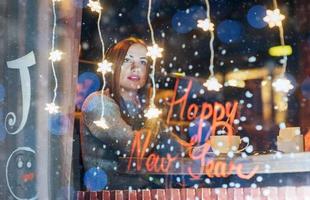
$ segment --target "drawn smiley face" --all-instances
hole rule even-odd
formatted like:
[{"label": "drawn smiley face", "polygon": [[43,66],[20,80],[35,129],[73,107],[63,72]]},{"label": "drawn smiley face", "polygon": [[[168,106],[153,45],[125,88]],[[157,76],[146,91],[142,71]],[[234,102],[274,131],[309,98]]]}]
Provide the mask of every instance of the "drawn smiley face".
[{"label": "drawn smiley face", "polygon": [[33,200],[37,198],[36,189],[36,183],[35,172],[36,168],[35,155],[35,151],[29,147],[19,147],[11,153],[7,161],[6,168],[6,175],[7,185],[11,194],[18,200],[25,200],[23,199]]}]

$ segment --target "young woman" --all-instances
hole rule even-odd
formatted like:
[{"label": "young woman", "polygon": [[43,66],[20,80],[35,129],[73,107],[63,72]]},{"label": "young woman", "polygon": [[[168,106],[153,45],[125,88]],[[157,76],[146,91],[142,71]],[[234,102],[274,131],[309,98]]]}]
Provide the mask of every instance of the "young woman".
[{"label": "young woman", "polygon": [[[85,101],[82,107],[82,127],[81,142],[83,163],[85,171],[94,167],[99,168],[105,171],[107,175],[108,189],[128,189],[129,186],[133,188],[142,188],[149,187],[150,183],[144,177],[132,176],[119,172],[118,168],[118,164],[120,157],[129,157],[132,141],[135,135],[135,131],[146,127],[152,130],[151,144],[150,147],[159,150],[160,137],[164,143],[171,137],[169,133],[160,134],[163,130],[158,122],[158,119],[151,121],[144,118],[144,111],[148,105],[148,97],[150,65],[146,56],[147,50],[145,43],[141,40],[136,38],[129,38],[121,41],[108,50],[106,55],[106,59],[113,64],[113,74],[111,75],[109,96],[103,95],[104,109],[104,118],[107,122],[109,128],[105,129],[95,125],[94,121],[99,120],[101,115],[101,92],[92,93]],[[146,154],[153,151],[149,149]],[[141,137],[142,143],[145,137]],[[169,142],[169,146],[174,144]],[[169,150],[168,144],[166,145]]]}]

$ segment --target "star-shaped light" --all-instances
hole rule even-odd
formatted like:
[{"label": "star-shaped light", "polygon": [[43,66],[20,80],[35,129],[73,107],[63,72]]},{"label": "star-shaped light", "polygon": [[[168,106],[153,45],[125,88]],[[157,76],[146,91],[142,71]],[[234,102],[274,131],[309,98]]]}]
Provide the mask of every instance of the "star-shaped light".
[{"label": "star-shaped light", "polygon": [[100,13],[102,8],[99,1],[95,1],[89,0],[89,4],[88,2],[87,6],[90,7],[91,11],[96,11],[94,12]]},{"label": "star-shaped light", "polygon": [[267,14],[263,19],[267,24],[268,22],[269,27],[271,28],[275,26],[281,26],[282,24],[282,20],[286,19],[285,18],[285,16],[281,14],[279,9],[274,9],[276,10],[267,10],[266,13]]},{"label": "star-shaped light", "polygon": [[148,51],[146,55],[150,57],[154,60],[154,59],[162,57],[163,48],[161,48],[156,44],[152,45],[154,46],[148,46],[147,49]]},{"label": "star-shaped light", "polygon": [[197,23],[197,27],[201,28],[202,29],[204,30],[202,31],[214,31],[214,24],[210,21],[211,20],[207,18],[203,20],[198,20]]},{"label": "star-shaped light", "polygon": [[272,84],[272,85],[277,92],[282,92],[286,93],[290,91],[290,90],[294,88],[295,87],[291,84],[290,80],[289,80],[285,77],[279,77],[281,78],[277,78]]},{"label": "star-shaped light", "polygon": [[59,106],[58,106],[54,103],[47,103],[45,109],[47,111],[51,114],[54,114],[59,113]]},{"label": "star-shaped light", "polygon": [[60,61],[62,58],[62,54],[64,53],[58,50],[55,50],[50,52],[49,60],[54,61],[52,62]]},{"label": "star-shaped light", "polygon": [[217,77],[212,76],[210,77],[209,77],[207,81],[203,84],[209,91],[218,91],[222,88],[222,84],[220,84],[216,78]]},{"label": "star-shaped light", "polygon": [[101,116],[100,120],[94,121],[95,125],[103,129],[108,129],[109,127],[106,120],[102,117]]},{"label": "star-shaped light", "polygon": [[101,61],[103,62],[98,63],[98,67],[97,72],[105,73],[110,72],[112,72],[112,63],[111,63],[106,60]]},{"label": "star-shaped light", "polygon": [[149,119],[155,118],[159,117],[162,112],[162,111],[157,108],[154,104],[151,104],[150,106],[145,112],[144,116],[148,118]]}]

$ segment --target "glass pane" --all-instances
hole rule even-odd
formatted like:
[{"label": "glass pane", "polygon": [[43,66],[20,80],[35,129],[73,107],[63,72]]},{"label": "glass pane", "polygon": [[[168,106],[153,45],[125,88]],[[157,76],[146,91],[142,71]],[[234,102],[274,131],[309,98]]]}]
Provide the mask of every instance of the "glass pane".
[{"label": "glass pane", "polygon": [[[54,62],[56,79],[53,75],[52,65],[48,55],[52,51],[53,7],[53,1],[22,1],[15,0],[11,1],[0,1],[1,41],[0,58],[1,62],[0,97],[0,116],[1,120],[0,127],[0,153],[1,167],[0,193],[1,199],[61,199],[70,198],[70,186],[73,125],[74,127],[74,104],[76,79],[78,68],[78,50],[80,38],[81,12],[79,1],[71,1],[55,2],[56,27],[55,32],[54,47],[64,52],[62,61]],[[60,112],[52,114],[45,110],[46,104],[51,103],[54,96],[54,89],[57,83],[55,103],[60,107]]]}]

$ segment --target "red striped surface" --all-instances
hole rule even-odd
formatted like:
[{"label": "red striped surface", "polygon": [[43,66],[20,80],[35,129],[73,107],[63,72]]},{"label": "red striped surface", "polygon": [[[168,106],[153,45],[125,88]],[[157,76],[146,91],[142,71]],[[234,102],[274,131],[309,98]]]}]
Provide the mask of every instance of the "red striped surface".
[{"label": "red striped surface", "polygon": [[306,186],[298,187],[288,186],[290,187],[275,187],[253,188],[209,188],[201,188],[195,189],[191,188],[183,189],[163,189],[141,190],[130,190],[132,191],[124,190],[106,191],[106,190],[99,192],[92,192],[78,191],[76,197],[77,200],[157,200],[155,199],[162,200],[166,199],[173,200],[234,200],[232,199],[241,200],[310,200],[310,186]]}]

